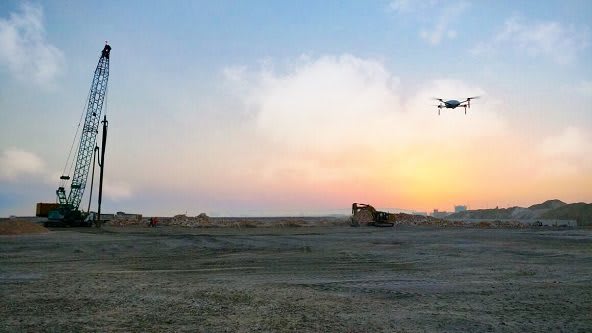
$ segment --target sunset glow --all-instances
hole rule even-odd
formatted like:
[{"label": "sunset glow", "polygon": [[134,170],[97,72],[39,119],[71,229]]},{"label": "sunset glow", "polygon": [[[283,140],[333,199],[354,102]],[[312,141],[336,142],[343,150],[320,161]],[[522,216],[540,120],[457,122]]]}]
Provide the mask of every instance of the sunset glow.
[{"label": "sunset glow", "polygon": [[[120,5],[134,11],[107,6],[105,12],[82,25],[79,12],[96,12],[96,5],[85,2],[27,3],[8,1],[0,5],[0,216],[33,213],[35,202],[54,202],[54,194],[102,43],[108,37],[113,48],[107,114],[111,123],[106,172],[105,205],[109,211],[141,211],[147,214],[205,213],[217,215],[288,214],[348,210],[352,202],[367,202],[378,207],[419,211],[450,210],[459,203],[478,208],[532,204],[554,198],[567,202],[592,201],[592,58],[590,26],[592,11],[590,2],[546,2],[538,8],[507,2],[490,9],[487,3],[470,3],[459,7],[467,20],[447,20],[435,26],[441,11],[421,5],[393,6],[398,1],[341,3],[338,13],[325,2],[292,3],[176,4],[160,15],[162,8],[127,1]],[[437,111],[433,97],[460,99],[478,95],[465,116],[463,109]],[[70,28],[91,25],[94,30]]]}]

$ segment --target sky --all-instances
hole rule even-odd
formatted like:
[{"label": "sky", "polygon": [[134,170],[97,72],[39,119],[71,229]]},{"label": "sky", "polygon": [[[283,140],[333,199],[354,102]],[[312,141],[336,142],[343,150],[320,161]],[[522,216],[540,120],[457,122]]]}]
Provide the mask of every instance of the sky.
[{"label": "sky", "polygon": [[[34,215],[36,202],[52,202],[84,107],[93,73],[106,39],[112,47],[106,111],[109,123],[102,212],[137,212],[145,215],[206,214],[216,216],[259,215],[310,215],[347,211],[353,202],[369,203],[377,207],[418,211],[449,210],[460,203],[475,208],[526,206],[555,198],[568,202],[592,202],[592,1],[419,1],[397,0],[373,1],[9,1],[0,1],[0,216]],[[437,111],[433,97],[458,100],[478,95],[465,116],[463,109]],[[89,185],[81,206],[87,208]]]}]

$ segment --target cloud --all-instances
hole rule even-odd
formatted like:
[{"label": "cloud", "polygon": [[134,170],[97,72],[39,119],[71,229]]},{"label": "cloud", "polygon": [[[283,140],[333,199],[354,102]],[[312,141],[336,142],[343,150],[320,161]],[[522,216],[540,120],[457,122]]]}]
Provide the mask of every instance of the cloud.
[{"label": "cloud", "polygon": [[[481,135],[497,131],[503,127],[502,120],[495,114],[493,100],[479,100],[478,119],[471,119],[471,126],[463,126],[459,129],[451,126],[459,122],[463,125],[468,118],[448,117],[433,117],[438,113],[431,100],[434,95],[449,99],[485,94],[483,89],[455,80],[445,79],[429,81],[403,102],[399,91],[400,79],[388,71],[381,62],[371,59],[363,59],[347,54],[337,56],[322,56],[316,59],[305,59],[286,72],[264,69],[255,72],[243,70],[241,83],[251,88],[243,97],[243,101],[254,111],[254,120],[259,131],[275,142],[294,148],[330,152],[342,147],[365,145],[371,146],[378,142],[392,141],[405,143],[443,135],[450,136]],[[413,132],[414,128],[429,129],[424,133]],[[463,113],[455,109],[454,115]]]},{"label": "cloud", "polygon": [[4,150],[0,156],[0,180],[4,180],[13,181],[26,176],[38,176],[43,174],[45,164],[43,160],[33,153],[15,148],[10,148],[5,150]]},{"label": "cloud", "polygon": [[554,176],[567,176],[576,175],[582,172],[589,174],[592,172],[592,155],[589,154],[592,150],[592,137],[577,127],[573,126],[568,126],[560,134],[549,136],[542,141],[536,149],[540,156],[539,160],[542,166],[538,171],[539,175],[543,177]]},{"label": "cloud", "polygon": [[434,26],[430,29],[422,29],[419,36],[432,45],[439,45],[444,38],[452,39],[456,38],[457,34],[456,30],[450,28],[451,24],[457,21],[464,11],[468,8],[468,4],[465,2],[457,2],[459,3],[454,3],[445,7],[441,10]]},{"label": "cloud", "polygon": [[231,66],[223,69],[223,74],[224,78],[232,82],[242,82],[244,79],[245,73],[247,69],[245,66]]},{"label": "cloud", "polygon": [[[133,194],[132,190],[129,184],[121,182],[106,182],[104,185],[104,193],[106,197],[114,201],[119,201],[131,198]],[[98,196],[98,191],[97,194]]]},{"label": "cloud", "polygon": [[401,12],[406,13],[404,12],[409,12],[413,6],[416,2],[408,0],[394,0],[389,4],[389,8],[392,10],[396,12]]},{"label": "cloud", "polygon": [[566,103],[577,99],[576,105],[578,105],[578,109],[582,105],[587,105],[590,103],[589,100],[592,96],[592,81],[588,80],[581,80],[570,83],[566,83],[562,84],[559,88],[561,93],[564,97]]},{"label": "cloud", "polygon": [[[427,196],[478,183],[479,174],[473,170],[493,169],[501,163],[493,153],[494,163],[478,157],[483,148],[494,145],[503,147],[509,141],[505,123],[497,111],[499,104],[492,96],[476,101],[466,117],[462,110],[447,110],[439,117],[431,97],[436,96],[452,99],[486,94],[484,89],[462,81],[446,79],[431,80],[403,97],[400,79],[389,71],[380,61],[343,54],[304,58],[287,69],[270,66],[258,70],[248,69],[242,73],[241,85],[249,87],[240,97],[244,108],[250,110],[254,136],[261,139],[260,144],[248,147],[249,155],[262,157],[253,165],[241,164],[241,168],[253,170],[247,179],[256,183],[255,187],[276,193],[290,189],[291,193],[306,193],[311,201],[311,193],[319,193],[318,201],[330,190],[332,199],[347,201],[354,197],[382,200],[386,197],[403,200],[404,193],[410,193],[400,205],[413,206],[412,200],[426,200]],[[465,182],[455,185],[456,176],[464,178]],[[471,155],[471,163],[462,163],[467,157]]]},{"label": "cloud", "polygon": [[592,81],[581,81],[575,88],[576,91],[580,94],[587,97],[592,97]]},{"label": "cloud", "polygon": [[411,14],[416,14],[422,17],[428,12],[436,17],[434,25],[430,27],[425,27],[420,30],[419,35],[422,39],[432,45],[439,45],[445,39],[455,39],[457,36],[457,31],[451,27],[469,6],[468,2],[460,1],[444,4],[435,0],[427,1],[394,0],[389,5],[389,9],[398,14],[408,16]]},{"label": "cloud", "polygon": [[490,55],[497,54],[499,50],[506,50],[513,49],[533,57],[543,56],[549,58],[559,64],[569,64],[576,60],[579,53],[589,45],[589,34],[587,28],[579,29],[572,25],[567,26],[558,22],[553,21],[541,22],[530,22],[516,16],[506,20],[503,26],[490,40],[478,44],[472,48],[471,52],[476,55]]},{"label": "cloud", "polygon": [[46,40],[46,36],[43,19],[42,7],[24,3],[21,7],[19,12],[12,12],[8,18],[0,18],[0,66],[5,66],[18,79],[27,82],[32,82],[41,85],[50,85],[55,78],[62,72],[64,65],[64,57],[62,52]]},{"label": "cloud", "polygon": [[379,62],[357,58],[346,54],[339,56],[324,56],[314,60],[305,61],[285,74],[265,70],[255,76],[249,84],[253,88],[246,98],[256,111],[256,123],[259,129],[276,142],[293,146],[306,147],[309,143],[314,145],[313,149],[331,150],[351,141],[356,131],[367,132],[359,141],[369,141],[378,134],[374,129],[380,128],[385,119],[392,117],[391,107],[399,108],[399,99],[395,92],[398,79],[390,74]]},{"label": "cloud", "polygon": [[542,141],[539,147],[539,151],[545,156],[554,157],[592,159],[590,152],[592,152],[592,138],[578,128],[573,126],[571,126],[566,128],[558,135],[548,137]]},{"label": "cloud", "polygon": [[394,0],[389,3],[388,9],[397,13],[406,14],[420,11],[427,10],[436,6],[440,1],[436,0],[414,1],[410,0]]}]

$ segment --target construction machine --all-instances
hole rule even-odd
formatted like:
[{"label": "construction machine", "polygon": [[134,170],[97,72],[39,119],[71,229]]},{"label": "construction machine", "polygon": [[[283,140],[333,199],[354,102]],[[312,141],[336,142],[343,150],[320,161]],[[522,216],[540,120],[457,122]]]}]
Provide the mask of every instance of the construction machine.
[{"label": "construction machine", "polygon": [[393,227],[396,220],[395,214],[377,210],[372,206],[368,204],[354,203],[352,205],[352,210],[351,225],[356,226],[365,225],[379,227]]},{"label": "construction machine", "polygon": [[[84,114],[84,123],[80,135],[80,139],[76,156],[66,173],[66,169],[70,161],[70,156],[80,129],[80,122],[64,169],[60,181],[60,185],[56,191],[58,208],[48,213],[48,226],[92,226],[92,220],[88,218],[89,214],[78,209],[80,205],[86,186],[91,164],[93,165],[92,178],[94,182],[94,168],[96,156],[100,152],[96,142],[100,122],[103,124],[103,132],[101,152],[98,162],[100,169],[99,196],[98,212],[100,220],[100,209],[102,193],[103,170],[108,122],[105,115],[101,122],[101,116],[107,91],[107,85],[109,77],[109,63],[111,46],[106,43],[102,51],[94,73]],[[74,163],[74,171],[72,179],[68,175],[72,169]],[[89,210],[92,197],[92,180],[91,182],[91,198],[89,198]],[[69,182],[70,191],[66,194],[66,186]]]}]

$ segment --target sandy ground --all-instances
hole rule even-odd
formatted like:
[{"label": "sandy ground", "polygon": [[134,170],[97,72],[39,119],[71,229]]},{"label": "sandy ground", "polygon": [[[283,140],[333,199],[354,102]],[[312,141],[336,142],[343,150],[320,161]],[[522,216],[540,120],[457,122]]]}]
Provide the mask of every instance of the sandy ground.
[{"label": "sandy ground", "polygon": [[549,230],[545,229],[440,229],[424,227],[364,228],[336,227],[209,229],[171,227],[149,228],[138,226],[56,230],[42,235],[0,236],[0,331],[62,331],[265,332],[532,332],[542,331],[592,332],[592,229]]}]

